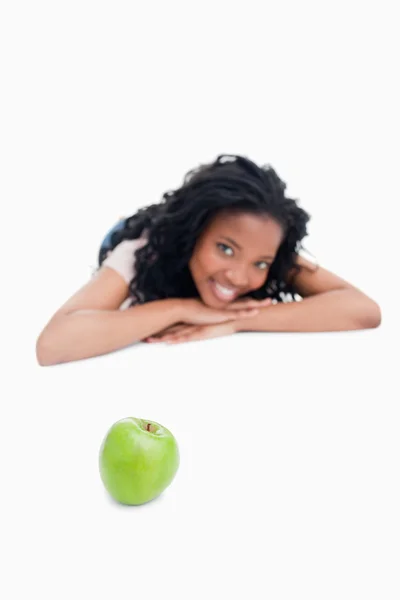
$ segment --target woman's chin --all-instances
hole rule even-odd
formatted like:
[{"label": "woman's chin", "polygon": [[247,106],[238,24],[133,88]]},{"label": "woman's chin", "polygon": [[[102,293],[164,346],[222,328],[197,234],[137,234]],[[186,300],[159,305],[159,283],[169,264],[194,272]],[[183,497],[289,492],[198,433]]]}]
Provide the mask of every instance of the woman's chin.
[{"label": "woman's chin", "polygon": [[209,293],[201,293],[200,296],[202,300],[205,305],[211,308],[218,309],[223,309],[227,307],[228,303],[220,300],[214,296],[211,292],[207,292]]}]

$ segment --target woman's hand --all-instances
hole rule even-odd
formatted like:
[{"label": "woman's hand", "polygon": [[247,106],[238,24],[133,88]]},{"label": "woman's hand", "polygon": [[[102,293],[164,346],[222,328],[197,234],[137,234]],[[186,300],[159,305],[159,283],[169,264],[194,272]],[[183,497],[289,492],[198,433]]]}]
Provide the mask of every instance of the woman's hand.
[{"label": "woman's hand", "polygon": [[[237,315],[253,316],[259,312],[258,308],[266,307],[273,303],[271,299],[266,299],[259,301],[249,298],[243,298],[227,305],[227,308],[221,310],[226,314],[222,315],[226,318],[228,310],[230,314],[230,320],[224,322],[209,324],[197,324],[182,322],[173,325],[144,340],[145,342],[152,343],[162,342],[171,343],[176,343],[213,338],[221,336],[230,335],[236,332],[235,317]],[[204,308],[205,306],[201,301],[195,300],[196,303],[200,303]],[[196,305],[191,308],[196,308]]]},{"label": "woman's hand", "polygon": [[256,300],[252,298],[248,297],[243,297],[227,305],[228,309],[235,310],[249,308],[263,308],[268,306],[272,304],[272,299],[268,298],[261,300]]},{"label": "woman's hand", "polygon": [[206,306],[200,299],[181,299],[181,317],[180,321],[186,324],[195,325],[205,325],[221,323],[232,321],[249,317],[253,317],[258,314],[260,308],[268,306],[272,301],[269,299],[259,301],[247,298],[243,298],[227,305],[226,308],[217,309]]},{"label": "woman's hand", "polygon": [[234,334],[236,330],[234,321],[209,325],[195,325],[181,324],[170,327],[159,333],[143,340],[148,343],[164,343],[173,344],[207,339]]}]

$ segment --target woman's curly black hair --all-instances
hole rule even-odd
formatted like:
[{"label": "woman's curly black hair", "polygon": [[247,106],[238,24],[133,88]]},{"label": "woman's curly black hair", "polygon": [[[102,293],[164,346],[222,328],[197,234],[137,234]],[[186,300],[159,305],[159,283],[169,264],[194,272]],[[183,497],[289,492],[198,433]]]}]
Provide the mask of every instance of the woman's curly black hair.
[{"label": "woman's curly black hair", "polygon": [[196,241],[203,230],[219,211],[225,210],[272,216],[284,229],[284,237],[270,270],[265,284],[249,295],[256,299],[271,298],[281,302],[287,294],[293,299],[296,291],[288,277],[289,273],[298,270],[295,260],[307,231],[306,227],[310,217],[295,201],[285,196],[286,185],[271,166],[260,167],[245,157],[233,155],[219,155],[214,162],[194,168],[186,174],[182,186],[175,190],[166,192],[161,202],[144,208],[125,220],[122,228],[111,235],[111,248],[101,249],[98,260],[100,266],[105,258],[108,250],[115,248],[121,241],[146,236],[148,243],[136,252],[135,275],[129,286],[133,304],[168,298],[199,297],[188,266]]}]

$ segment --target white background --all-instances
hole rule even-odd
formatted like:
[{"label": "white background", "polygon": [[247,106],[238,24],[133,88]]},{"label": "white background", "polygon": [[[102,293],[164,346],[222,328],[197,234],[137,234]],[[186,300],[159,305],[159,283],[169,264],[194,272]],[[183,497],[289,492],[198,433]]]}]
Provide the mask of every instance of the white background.
[{"label": "white background", "polygon": [[[397,376],[398,222],[395,215],[399,200],[398,33],[394,2],[156,2],[21,2],[3,1],[0,11],[1,109],[2,304],[1,479],[1,544],[4,550],[0,594],[4,598],[225,598],[398,600],[400,592],[399,386]],[[361,288],[381,304],[384,323],[378,330],[333,335],[249,334],[173,347],[139,345],[109,356],[51,368],[39,368],[34,355],[36,337],[53,312],[90,277],[101,239],[119,217],[160,199],[163,192],[181,184],[185,171],[222,153],[243,153],[261,164],[271,163],[312,217],[306,246],[320,263]],[[101,441],[113,422],[128,415],[160,421],[175,434],[181,450],[181,466],[173,483],[160,498],[139,508],[120,507],[108,498],[99,479],[97,463]]]}]

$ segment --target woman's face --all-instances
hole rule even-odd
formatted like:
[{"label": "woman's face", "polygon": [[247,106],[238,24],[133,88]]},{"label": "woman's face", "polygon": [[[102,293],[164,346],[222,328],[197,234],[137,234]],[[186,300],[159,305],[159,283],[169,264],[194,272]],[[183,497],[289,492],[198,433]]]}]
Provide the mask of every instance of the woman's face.
[{"label": "woman's face", "polygon": [[221,212],[213,219],[198,238],[191,258],[189,262],[189,268],[193,279],[201,298],[206,305],[217,308],[222,308],[236,299],[260,288],[266,281],[269,269],[275,257],[283,238],[283,231],[281,226],[268,215],[256,215],[244,213],[231,213]]}]

